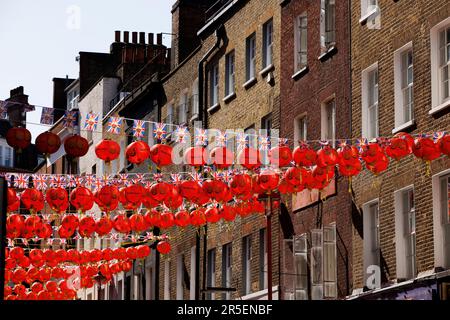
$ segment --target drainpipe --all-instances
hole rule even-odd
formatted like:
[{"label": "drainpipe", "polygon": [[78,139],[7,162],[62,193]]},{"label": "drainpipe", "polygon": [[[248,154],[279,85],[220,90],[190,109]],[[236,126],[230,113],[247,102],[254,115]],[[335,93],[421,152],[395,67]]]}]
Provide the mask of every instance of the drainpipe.
[{"label": "drainpipe", "polygon": [[[352,49],[352,8],[351,0],[348,0],[348,31],[349,35],[348,37],[349,41],[348,48],[349,74],[348,76],[350,80],[349,83],[349,121],[350,137],[354,136],[353,135],[353,130],[352,107],[352,88],[353,90],[352,81],[352,55],[351,57]],[[348,267],[348,261],[349,257],[347,255],[346,272],[347,276],[346,283],[347,288],[346,296],[351,292],[351,287],[353,282],[350,278]],[[350,194],[349,205],[349,212],[350,218],[352,215],[352,194]],[[350,226],[353,228],[353,225]],[[350,180],[348,183],[350,184]]]},{"label": "drainpipe", "polygon": [[[201,59],[198,64],[198,89],[199,95],[198,100],[200,117],[203,129],[207,129],[207,109],[204,102],[205,93],[204,86],[204,64],[213,53],[220,48],[221,39],[225,41],[225,29],[223,25],[220,25],[215,32],[216,40],[215,44],[211,47]],[[201,243],[200,234],[200,229],[199,229],[196,236],[196,254],[195,277],[195,300],[200,300],[200,247]],[[205,225],[203,239],[203,271],[202,284],[203,290],[206,290],[206,271],[207,239],[207,227]],[[202,291],[202,300],[205,300],[205,291]]]}]

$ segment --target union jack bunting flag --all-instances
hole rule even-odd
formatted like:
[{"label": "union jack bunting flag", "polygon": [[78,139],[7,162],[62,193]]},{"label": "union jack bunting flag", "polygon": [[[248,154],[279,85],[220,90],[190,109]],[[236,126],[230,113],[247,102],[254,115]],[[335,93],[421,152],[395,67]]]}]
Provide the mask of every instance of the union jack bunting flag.
[{"label": "union jack bunting flag", "polygon": [[0,119],[6,119],[7,117],[6,103],[5,102],[0,100]]},{"label": "union jack bunting flag", "polygon": [[79,176],[71,175],[69,175],[67,181],[67,187],[74,188],[79,186],[82,185],[83,181],[83,178]]},{"label": "union jack bunting flag", "polygon": [[78,111],[66,111],[63,120],[63,125],[67,128],[74,128],[78,123]]},{"label": "union jack bunting flag", "polygon": [[40,122],[42,124],[49,125],[53,125],[54,121],[54,109],[52,108],[43,107],[42,110]]},{"label": "union jack bunting flag", "polygon": [[351,145],[351,141],[349,140],[342,140],[340,141],[339,141],[338,145],[340,149],[343,149],[348,146]]},{"label": "union jack bunting flag", "polygon": [[153,132],[156,139],[160,140],[164,139],[167,133],[166,128],[166,124],[162,123],[156,123],[155,126],[155,128]]},{"label": "union jack bunting flag", "polygon": [[144,178],[144,174],[135,174],[135,178],[133,179],[132,180],[133,184],[137,184],[141,183],[141,180],[142,182]]},{"label": "union jack bunting flag", "polygon": [[219,132],[216,139],[217,139],[217,146],[222,147],[226,147],[227,142],[228,138],[228,134],[224,132],[220,131]]},{"label": "union jack bunting flag", "polygon": [[270,137],[262,136],[258,136],[260,150],[264,151],[269,149],[270,147]]},{"label": "union jack bunting flag", "polygon": [[107,128],[107,132],[109,133],[116,134],[120,134],[123,121],[123,118],[117,117],[110,117],[108,121]]},{"label": "union jack bunting flag", "polygon": [[104,186],[104,182],[102,178],[96,178],[94,182],[94,185],[93,186],[95,191],[99,190],[100,189]]},{"label": "union jack bunting flag", "polygon": [[127,186],[131,185],[131,181],[128,180],[128,176],[125,174],[119,174],[119,178],[121,183],[123,186]]},{"label": "union jack bunting flag", "polygon": [[94,131],[96,130],[99,119],[99,116],[92,112],[91,112],[86,115],[86,116],[84,128],[85,129],[89,131]]},{"label": "union jack bunting flag", "polygon": [[249,143],[248,135],[243,133],[239,133],[237,136],[236,141],[237,141],[238,149],[242,149],[248,147]]},{"label": "union jack bunting flag", "polygon": [[187,127],[183,126],[177,126],[177,130],[176,128],[174,135],[175,134],[177,144],[178,143],[185,143],[186,141],[186,137],[189,133]]},{"label": "union jack bunting flag", "polygon": [[15,177],[15,183],[17,187],[18,188],[23,189],[28,187],[29,176],[24,174],[17,174]]},{"label": "union jack bunting flag", "polygon": [[199,182],[203,179],[202,178],[201,174],[200,174],[196,172],[190,174],[193,180],[194,181]]},{"label": "union jack bunting flag", "polygon": [[331,145],[330,144],[330,142],[325,140],[321,140],[320,142],[319,140],[319,143],[322,147],[327,146]]},{"label": "union jack bunting flag", "polygon": [[144,184],[145,188],[150,188],[152,186],[152,182],[148,181],[147,180]]},{"label": "union jack bunting flag", "polygon": [[153,174],[153,179],[158,182],[162,181],[163,177],[163,174],[161,173],[157,173]]},{"label": "union jack bunting flag", "polygon": [[8,186],[9,187],[11,188],[15,186],[12,185],[11,176],[12,178],[12,174],[8,173],[7,173],[5,174],[4,175],[4,176],[7,182]]},{"label": "union jack bunting flag", "polygon": [[50,186],[55,187],[65,187],[66,185],[66,178],[63,176],[55,175],[57,176],[51,176],[50,181]]},{"label": "union jack bunting flag", "polygon": [[142,120],[134,120],[133,131],[133,136],[137,138],[143,138],[145,134],[145,122]]},{"label": "union jack bunting flag", "polygon": [[171,179],[174,184],[177,185],[181,183],[181,175],[177,173],[175,174],[171,174]]},{"label": "union jack bunting flag", "polygon": [[433,138],[436,143],[439,139],[440,139],[444,137],[446,134],[446,132],[444,131],[440,132],[436,132],[433,134]]},{"label": "union jack bunting flag", "polygon": [[93,175],[89,174],[88,173],[85,177],[85,185],[89,188],[93,186],[95,179],[95,177]]},{"label": "union jack bunting flag", "polygon": [[207,137],[208,132],[207,129],[202,129],[196,128],[195,131],[195,142],[196,146],[202,146],[207,145],[208,139],[208,135]]},{"label": "union jack bunting flag", "polygon": [[35,188],[39,190],[42,190],[47,188],[47,179],[45,175],[40,174],[37,174],[33,175],[33,183]]},{"label": "union jack bunting flag", "polygon": [[223,173],[217,172],[212,172],[212,175],[215,180],[222,180],[223,178]]},{"label": "union jack bunting flag", "polygon": [[363,146],[368,144],[368,140],[366,138],[362,138],[360,139],[356,139],[355,144],[359,152],[360,151],[361,153]]}]

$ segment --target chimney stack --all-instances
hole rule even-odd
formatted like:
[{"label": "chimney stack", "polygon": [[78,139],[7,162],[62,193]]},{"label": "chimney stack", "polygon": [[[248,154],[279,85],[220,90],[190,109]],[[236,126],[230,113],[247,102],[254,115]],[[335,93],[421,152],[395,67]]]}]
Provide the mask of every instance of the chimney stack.
[{"label": "chimney stack", "polygon": [[157,45],[162,45],[162,33],[158,33],[157,36]]},{"label": "chimney stack", "polygon": [[139,32],[139,42],[140,44],[144,44],[145,46],[145,32]]},{"label": "chimney stack", "polygon": [[153,45],[154,43],[154,34],[152,33],[148,33],[148,45]]},{"label": "chimney stack", "polygon": [[115,42],[120,42],[120,41],[121,35],[120,37],[121,32],[119,31],[115,31]]},{"label": "chimney stack", "polygon": [[124,31],[124,41],[125,43],[129,43],[129,31]]},{"label": "chimney stack", "polygon": [[132,42],[133,44],[137,44],[138,36],[138,32],[132,32]]}]

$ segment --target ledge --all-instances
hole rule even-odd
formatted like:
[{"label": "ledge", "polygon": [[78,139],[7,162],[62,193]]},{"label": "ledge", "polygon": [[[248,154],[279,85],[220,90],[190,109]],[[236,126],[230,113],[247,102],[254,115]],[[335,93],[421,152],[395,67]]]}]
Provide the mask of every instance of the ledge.
[{"label": "ledge", "polygon": [[318,58],[321,62],[323,62],[327,60],[333,56],[333,55],[337,53],[337,49],[335,45],[333,45],[329,47],[327,51],[321,54]]},{"label": "ledge", "polygon": [[243,87],[247,90],[253,86],[255,83],[256,85],[257,79],[254,77],[252,78],[243,84]]},{"label": "ledge", "polygon": [[450,100],[448,100],[443,103],[437,106],[432,108],[429,112],[430,115],[434,115],[443,111],[449,107],[450,107]]},{"label": "ledge", "polygon": [[223,102],[227,104],[236,98],[236,93],[234,92],[230,94],[223,98]]},{"label": "ledge", "polygon": [[189,122],[192,122],[199,119],[199,115],[197,114],[195,114],[190,118]]},{"label": "ledge", "polygon": [[379,8],[377,7],[366,14],[360,18],[359,22],[362,26],[366,25],[367,22],[369,18],[373,17],[372,16],[377,14],[379,10]]},{"label": "ledge", "polygon": [[259,74],[260,76],[264,77],[270,72],[274,70],[275,68],[273,64],[271,64],[269,65],[259,72]]},{"label": "ledge", "polygon": [[208,113],[212,114],[216,112],[220,109],[220,103],[219,105],[218,103],[214,105],[207,109]]},{"label": "ledge", "polygon": [[293,80],[297,80],[299,79],[309,72],[309,70],[308,66],[306,66],[302,68],[292,75],[291,77]]},{"label": "ledge", "polygon": [[411,128],[415,126],[416,124],[414,119],[411,120],[397,127],[392,130],[392,134],[395,134],[402,131],[406,131],[406,130]]}]

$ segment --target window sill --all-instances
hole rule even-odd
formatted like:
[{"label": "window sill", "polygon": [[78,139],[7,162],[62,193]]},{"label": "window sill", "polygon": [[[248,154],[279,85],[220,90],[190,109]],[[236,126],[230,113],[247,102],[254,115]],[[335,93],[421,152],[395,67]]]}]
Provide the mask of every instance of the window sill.
[{"label": "window sill", "polygon": [[236,93],[234,92],[230,94],[223,98],[223,102],[227,104],[236,98]]},{"label": "window sill", "polygon": [[308,73],[309,69],[308,66],[306,66],[302,68],[292,75],[291,77],[293,80],[297,80],[304,76],[304,75]]},{"label": "window sill", "polygon": [[323,62],[327,60],[333,56],[333,55],[337,53],[337,49],[335,45],[333,45],[329,47],[327,51],[321,54],[318,58],[321,62]]},{"label": "window sill", "polygon": [[220,109],[220,104],[216,103],[218,104],[216,104],[212,106],[208,109],[207,108],[208,113],[212,114],[216,112]]},{"label": "window sill", "polygon": [[379,10],[379,8],[377,7],[366,14],[360,18],[359,23],[363,26],[367,24],[368,19],[375,15],[378,14]]},{"label": "window sill", "polygon": [[256,85],[257,79],[254,77],[252,78],[243,84],[243,87],[247,90],[253,86],[255,83]]},{"label": "window sill", "polygon": [[198,114],[194,114],[190,119],[189,121],[192,123],[193,121],[194,123],[194,121],[199,119],[199,115]]},{"label": "window sill", "polygon": [[269,65],[259,72],[259,74],[260,76],[264,77],[270,72],[274,70],[275,68],[273,64],[271,64]]},{"label": "window sill", "polygon": [[397,127],[392,130],[392,134],[395,134],[404,131],[408,131],[406,130],[410,129],[416,125],[415,120],[413,119]]},{"label": "window sill", "polygon": [[450,107],[450,100],[448,100],[443,103],[431,109],[429,112],[430,115],[436,115],[436,114],[441,112]]}]

